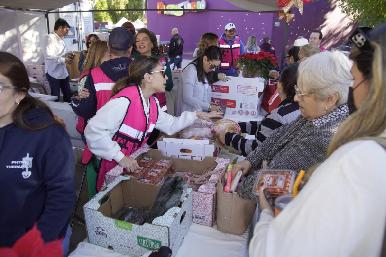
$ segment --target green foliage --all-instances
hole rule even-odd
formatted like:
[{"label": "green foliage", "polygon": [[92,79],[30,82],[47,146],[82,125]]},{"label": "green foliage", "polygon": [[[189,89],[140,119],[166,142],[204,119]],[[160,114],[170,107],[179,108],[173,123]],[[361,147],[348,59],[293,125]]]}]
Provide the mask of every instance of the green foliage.
[{"label": "green foliage", "polygon": [[[97,0],[94,9],[97,10],[125,9],[144,9],[144,0]],[[101,22],[105,22],[110,21],[114,23],[118,22],[121,17],[124,17],[132,21],[143,18],[143,11],[109,11],[105,12],[94,12],[94,20]]]},{"label": "green foliage", "polygon": [[341,0],[340,5],[345,13],[351,16],[354,20],[358,21],[361,25],[374,26],[386,22],[386,0]]}]

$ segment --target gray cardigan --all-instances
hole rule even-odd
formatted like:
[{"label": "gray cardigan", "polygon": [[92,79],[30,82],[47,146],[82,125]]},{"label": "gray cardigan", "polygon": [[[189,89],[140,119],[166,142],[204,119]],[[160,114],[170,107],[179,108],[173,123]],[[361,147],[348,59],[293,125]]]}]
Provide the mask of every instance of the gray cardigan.
[{"label": "gray cardigan", "polygon": [[[273,169],[290,169],[298,171],[301,169],[307,169],[316,164],[325,160],[327,156],[327,149],[331,139],[336,132],[339,125],[347,118],[349,113],[347,105],[341,105],[328,114],[313,120],[307,120],[301,117],[289,124],[285,125],[278,129],[268,138],[245,158],[252,163],[252,170],[257,170],[261,168],[263,159],[268,161],[268,168]],[[253,185],[257,174],[255,171],[245,179],[240,193],[248,198],[255,198],[251,195]]]}]

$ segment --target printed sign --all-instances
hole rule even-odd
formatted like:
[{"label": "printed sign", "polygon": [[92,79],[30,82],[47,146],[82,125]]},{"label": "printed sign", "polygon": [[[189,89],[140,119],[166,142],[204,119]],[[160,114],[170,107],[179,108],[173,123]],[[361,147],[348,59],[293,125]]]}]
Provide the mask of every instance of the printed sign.
[{"label": "printed sign", "polygon": [[158,1],[157,4],[158,13],[160,14],[176,16],[181,16],[184,14],[184,10],[186,9],[191,10],[197,10],[195,11],[204,10],[206,7],[206,1],[204,0],[200,0],[202,1],[185,1],[178,4],[166,4],[162,1]]},{"label": "printed sign", "polygon": [[156,240],[143,237],[139,236],[137,236],[137,241],[138,245],[143,247],[149,250],[158,250],[161,246],[161,241]]}]

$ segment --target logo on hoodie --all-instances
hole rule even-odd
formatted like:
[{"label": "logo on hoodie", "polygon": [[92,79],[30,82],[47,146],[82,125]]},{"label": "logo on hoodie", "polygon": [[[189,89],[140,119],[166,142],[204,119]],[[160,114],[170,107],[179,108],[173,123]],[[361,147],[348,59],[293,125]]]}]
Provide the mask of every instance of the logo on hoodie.
[{"label": "logo on hoodie", "polygon": [[23,157],[21,161],[11,161],[11,165],[7,165],[6,168],[11,169],[23,169],[22,173],[21,174],[24,179],[26,179],[30,177],[32,173],[31,171],[32,167],[32,163],[33,157],[30,157],[28,152],[27,155],[24,157]]}]

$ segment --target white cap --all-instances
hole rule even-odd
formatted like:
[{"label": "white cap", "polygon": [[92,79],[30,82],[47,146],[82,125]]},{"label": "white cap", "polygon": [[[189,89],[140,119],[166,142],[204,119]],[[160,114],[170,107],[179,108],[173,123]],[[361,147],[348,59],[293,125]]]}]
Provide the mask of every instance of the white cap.
[{"label": "white cap", "polygon": [[227,24],[226,24],[224,29],[227,30],[236,29],[236,27],[234,23],[229,23]]},{"label": "white cap", "polygon": [[300,47],[308,44],[309,43],[307,39],[303,37],[301,37],[297,39],[294,41],[293,47],[294,46]]}]

